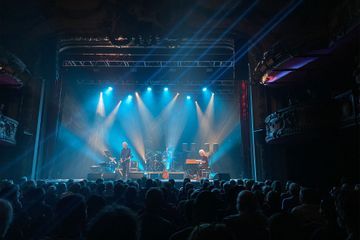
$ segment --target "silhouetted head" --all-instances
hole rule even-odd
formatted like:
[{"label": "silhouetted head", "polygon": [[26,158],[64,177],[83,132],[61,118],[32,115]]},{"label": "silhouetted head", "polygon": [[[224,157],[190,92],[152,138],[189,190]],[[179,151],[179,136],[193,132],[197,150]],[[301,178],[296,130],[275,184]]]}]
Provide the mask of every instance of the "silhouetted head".
[{"label": "silhouetted head", "polygon": [[125,189],[125,185],[119,182],[117,182],[114,187],[114,195],[117,199],[118,198],[122,197],[123,194],[126,188]]},{"label": "silhouetted head", "polygon": [[214,193],[207,191],[201,191],[197,196],[194,203],[194,208],[195,220],[199,223],[210,223],[216,221],[216,213],[219,207],[218,201]]},{"label": "silhouetted head", "polygon": [[74,183],[70,185],[68,189],[69,192],[76,193],[80,193],[81,189],[81,185],[78,183]]},{"label": "silhouetted head", "polygon": [[87,201],[87,214],[89,219],[93,218],[98,212],[106,206],[106,202],[104,198],[98,195],[90,195]]},{"label": "silhouetted head", "polygon": [[266,195],[265,200],[270,207],[274,210],[276,211],[281,209],[281,198],[279,193],[274,191],[269,191]]},{"label": "silhouetted head", "polygon": [[3,187],[0,191],[0,198],[6,199],[7,200],[14,204],[14,203],[18,202],[20,194],[18,186],[14,184],[8,184],[7,186]]},{"label": "silhouetted head", "polygon": [[219,188],[219,190],[221,186],[220,185],[220,180],[216,179],[215,179],[213,183],[214,187],[215,188]]},{"label": "silhouetted head", "polygon": [[8,229],[13,219],[13,209],[10,202],[6,200],[2,199],[0,199],[0,237],[1,239],[5,236]]},{"label": "silhouetted head", "polygon": [[82,231],[85,224],[86,216],[86,207],[84,198],[79,194],[72,194],[64,197],[60,199],[56,206],[55,211],[55,216],[54,218],[57,224],[56,227],[57,228],[56,235],[63,237],[76,237],[81,236]]},{"label": "silhouetted head", "polygon": [[226,227],[226,225],[222,224],[202,224],[197,226],[196,226],[191,233],[188,239],[191,240],[220,240],[218,239],[225,240],[230,240],[234,239],[230,232]]},{"label": "silhouetted head", "polygon": [[67,185],[64,183],[58,183],[57,188],[58,194],[61,194],[67,191]]},{"label": "silhouetted head", "polygon": [[246,190],[239,192],[237,199],[237,208],[239,213],[252,213],[258,211],[259,207],[258,199],[257,198],[255,194],[247,190]]},{"label": "silhouetted head", "polygon": [[242,185],[243,186],[244,185],[244,181],[242,179],[238,179],[237,181],[237,185]]},{"label": "silhouetted head", "polygon": [[45,196],[45,192],[43,188],[39,187],[35,188],[33,188],[28,190],[24,195],[23,197],[25,202],[32,204],[37,204],[43,202]]},{"label": "silhouetted head", "polygon": [[287,181],[285,187],[285,191],[289,191],[289,188],[292,182],[291,181]]},{"label": "silhouetted head", "polygon": [[105,185],[105,190],[108,191],[113,191],[114,187],[114,186],[113,182],[109,181],[110,182],[106,182]]},{"label": "silhouetted head", "polygon": [[276,180],[272,182],[271,186],[273,191],[275,191],[279,193],[283,192],[282,191],[282,186],[280,181]]},{"label": "silhouetted head", "polygon": [[189,178],[184,178],[183,182],[183,186],[184,188],[186,184],[192,181],[190,181],[190,178]]},{"label": "silhouetted head", "polygon": [[132,202],[136,200],[137,196],[138,192],[137,194],[137,189],[135,187],[131,186],[127,188],[125,192],[125,196],[124,197],[127,202]]},{"label": "silhouetted head", "polygon": [[337,194],[335,205],[336,203],[336,209],[338,217],[338,222],[340,226],[346,229],[348,233],[358,233],[359,231],[360,219],[360,193],[352,190],[351,191],[347,190],[342,190]]},{"label": "silhouetted head", "polygon": [[169,179],[169,183],[170,183],[172,187],[175,187],[175,180],[173,179]]},{"label": "silhouetted head", "polygon": [[265,181],[265,185],[270,186],[271,186],[272,182],[273,181],[268,179],[266,180]]},{"label": "silhouetted head", "polygon": [[296,183],[291,183],[289,187],[289,191],[292,196],[299,196],[300,186]]},{"label": "silhouetted head", "polygon": [[147,210],[157,210],[162,208],[164,200],[163,193],[159,188],[151,188],[146,192],[145,201],[145,205]]},{"label": "silhouetted head", "polygon": [[145,183],[145,188],[148,189],[153,187],[154,185],[153,180],[151,179],[147,179]]},{"label": "silhouetted head", "polygon": [[[137,236],[138,228],[136,218],[133,212],[127,208],[118,206],[111,205],[105,208],[90,222],[89,227],[87,233],[87,240],[101,240],[105,239],[110,240],[114,239],[129,240],[137,240]],[[158,230],[161,231],[161,229]]]}]

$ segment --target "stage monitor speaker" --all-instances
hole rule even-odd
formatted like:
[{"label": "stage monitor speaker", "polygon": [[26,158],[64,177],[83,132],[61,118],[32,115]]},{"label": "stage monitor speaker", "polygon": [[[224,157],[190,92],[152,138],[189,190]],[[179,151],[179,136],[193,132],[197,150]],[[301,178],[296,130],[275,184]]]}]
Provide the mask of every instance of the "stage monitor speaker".
[{"label": "stage monitor speaker", "polygon": [[131,161],[130,164],[130,172],[137,172],[138,170],[138,162],[136,161]]},{"label": "stage monitor speaker", "polygon": [[102,170],[100,166],[98,165],[93,165],[91,166],[90,167],[91,173],[101,173]]},{"label": "stage monitor speaker", "polygon": [[215,174],[214,178],[213,178],[214,180],[229,181],[231,178],[229,173],[219,173]]},{"label": "stage monitor speaker", "polygon": [[208,153],[210,152],[210,143],[204,143],[204,151]]},{"label": "stage monitor speaker", "polygon": [[102,173],[88,173],[87,178],[89,181],[96,181],[98,179],[102,179]]},{"label": "stage monitor speaker", "polygon": [[183,172],[169,172],[169,179],[179,180],[183,180],[185,175],[185,173]]},{"label": "stage monitor speaker", "polygon": [[129,172],[129,178],[132,179],[140,179],[144,177],[144,173],[142,172]]},{"label": "stage monitor speaker", "polygon": [[105,180],[109,180],[114,181],[118,179],[119,178],[119,174],[117,173],[103,173],[103,179]]},{"label": "stage monitor speaker", "polygon": [[138,168],[138,162],[136,161],[130,161],[130,168]]},{"label": "stage monitor speaker", "polygon": [[182,151],[184,152],[188,152],[188,143],[182,143]]},{"label": "stage monitor speaker", "polygon": [[213,153],[217,152],[219,148],[219,144],[217,143],[213,143]]},{"label": "stage monitor speaker", "polygon": [[162,172],[148,172],[148,178],[151,179],[162,179]]},{"label": "stage monitor speaker", "polygon": [[197,150],[197,144],[195,143],[191,143],[191,150],[189,151],[194,152],[198,151]]}]

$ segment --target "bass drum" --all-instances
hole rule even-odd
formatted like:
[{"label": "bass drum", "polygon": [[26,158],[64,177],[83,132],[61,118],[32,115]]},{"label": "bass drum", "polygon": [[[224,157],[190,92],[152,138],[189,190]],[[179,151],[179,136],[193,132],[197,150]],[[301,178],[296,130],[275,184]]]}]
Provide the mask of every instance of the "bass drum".
[{"label": "bass drum", "polygon": [[164,164],[160,161],[154,161],[154,169],[152,170],[157,171],[163,171],[165,167],[164,168]]},{"label": "bass drum", "polygon": [[160,161],[154,160],[150,160],[149,162],[148,160],[147,167],[147,171],[163,171],[164,169],[164,164]]},{"label": "bass drum", "polygon": [[103,171],[106,173],[115,173],[116,165],[115,163],[108,163],[103,166]]}]

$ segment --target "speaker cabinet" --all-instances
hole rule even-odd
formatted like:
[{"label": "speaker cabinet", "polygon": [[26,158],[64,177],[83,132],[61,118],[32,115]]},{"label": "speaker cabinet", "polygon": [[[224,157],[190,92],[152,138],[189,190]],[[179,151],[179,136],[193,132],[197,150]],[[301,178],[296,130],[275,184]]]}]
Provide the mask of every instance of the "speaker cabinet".
[{"label": "speaker cabinet", "polygon": [[151,179],[162,179],[162,172],[148,172],[148,178]]},{"label": "speaker cabinet", "polygon": [[111,180],[113,181],[119,179],[119,174],[117,173],[103,173],[103,179],[106,180]]},{"label": "speaker cabinet", "polygon": [[213,143],[213,153],[217,152],[219,149],[219,144],[217,143]]},{"label": "speaker cabinet", "polygon": [[129,172],[129,178],[132,179],[140,179],[144,177],[144,173],[142,172]]},{"label": "speaker cabinet", "polygon": [[183,172],[169,172],[169,179],[179,180],[183,180],[185,175],[185,173]]},{"label": "speaker cabinet", "polygon": [[96,181],[98,179],[102,179],[102,173],[88,173],[87,178],[89,181]]},{"label": "speaker cabinet", "polygon": [[228,173],[219,173],[215,174],[213,179],[215,180],[228,181],[231,179],[230,174]]},{"label": "speaker cabinet", "polygon": [[182,151],[184,152],[188,152],[189,151],[188,148],[188,143],[182,143]]}]

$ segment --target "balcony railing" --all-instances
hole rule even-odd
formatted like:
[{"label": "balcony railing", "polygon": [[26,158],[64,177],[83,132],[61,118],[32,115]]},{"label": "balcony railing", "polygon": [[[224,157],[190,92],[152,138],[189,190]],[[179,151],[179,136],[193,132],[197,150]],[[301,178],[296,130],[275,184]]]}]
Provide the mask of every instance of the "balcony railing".
[{"label": "balcony railing", "polygon": [[328,129],[334,126],[337,120],[338,119],[332,103],[325,104],[303,105],[292,106],[282,109],[269,115],[265,118],[266,132],[266,136],[265,138],[266,142],[276,142],[287,139],[290,137],[311,137],[322,133]]}]

